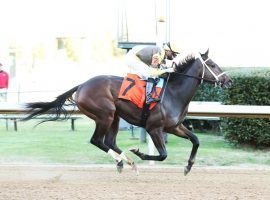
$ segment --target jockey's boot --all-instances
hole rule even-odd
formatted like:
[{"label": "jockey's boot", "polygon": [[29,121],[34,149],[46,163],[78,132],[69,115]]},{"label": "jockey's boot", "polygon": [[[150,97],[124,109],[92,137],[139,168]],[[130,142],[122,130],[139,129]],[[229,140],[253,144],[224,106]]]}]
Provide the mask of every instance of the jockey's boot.
[{"label": "jockey's boot", "polygon": [[155,81],[153,78],[148,78],[146,84],[146,104],[149,104],[153,102],[159,102],[160,100],[160,98],[152,98],[152,93]]}]

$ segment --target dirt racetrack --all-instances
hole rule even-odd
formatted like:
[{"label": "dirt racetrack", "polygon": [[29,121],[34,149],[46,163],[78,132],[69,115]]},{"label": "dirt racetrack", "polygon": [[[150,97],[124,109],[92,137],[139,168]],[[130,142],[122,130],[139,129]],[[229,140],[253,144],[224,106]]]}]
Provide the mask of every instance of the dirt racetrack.
[{"label": "dirt racetrack", "polygon": [[134,172],[127,166],[122,174],[118,174],[113,166],[16,166],[0,165],[0,200],[31,199],[37,199],[41,200],[50,199],[116,199],[114,200],[122,199],[129,200],[138,199],[142,200],[147,199],[159,200],[182,199],[250,199],[270,199],[270,168],[214,168],[194,167],[191,173],[187,176],[182,175],[183,169],[179,167],[147,167],[139,166],[140,171],[140,175],[136,176]]}]

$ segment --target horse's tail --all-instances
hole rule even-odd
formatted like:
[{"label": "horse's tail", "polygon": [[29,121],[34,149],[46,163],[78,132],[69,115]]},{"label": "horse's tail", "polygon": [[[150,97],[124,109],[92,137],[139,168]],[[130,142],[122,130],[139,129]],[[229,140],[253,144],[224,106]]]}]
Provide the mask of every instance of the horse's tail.
[{"label": "horse's tail", "polygon": [[[28,103],[26,104],[26,108],[30,109],[28,113],[29,115],[24,118],[23,121],[25,121],[36,117],[43,114],[50,114],[49,118],[42,121],[41,123],[47,121],[52,121],[59,120],[62,113],[64,117],[60,119],[68,119],[68,112],[65,107],[65,106],[74,105],[75,108],[75,103],[73,99],[72,98],[72,94],[78,90],[79,85],[77,86],[62,94],[57,97],[54,101],[50,102],[38,102]],[[70,103],[65,103],[68,102]]]}]

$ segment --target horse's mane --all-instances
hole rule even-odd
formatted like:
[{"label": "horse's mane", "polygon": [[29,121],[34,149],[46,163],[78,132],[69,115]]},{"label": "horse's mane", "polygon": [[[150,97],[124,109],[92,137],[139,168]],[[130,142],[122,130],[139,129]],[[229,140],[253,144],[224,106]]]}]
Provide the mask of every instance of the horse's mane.
[{"label": "horse's mane", "polygon": [[171,73],[170,75],[169,82],[172,82],[176,80],[183,79],[183,76],[179,76],[179,75],[178,73],[182,73],[185,73],[193,63],[196,59],[198,57],[198,53],[190,52],[186,53],[182,53],[178,54],[176,58],[174,58],[175,68],[175,72],[178,72],[176,73]]},{"label": "horse's mane", "polygon": [[182,53],[177,55],[177,56],[174,60],[174,61],[176,65],[175,69],[176,69],[177,72],[184,72],[188,66],[189,66],[194,62],[198,55],[199,54],[194,52],[190,52],[188,53]]}]

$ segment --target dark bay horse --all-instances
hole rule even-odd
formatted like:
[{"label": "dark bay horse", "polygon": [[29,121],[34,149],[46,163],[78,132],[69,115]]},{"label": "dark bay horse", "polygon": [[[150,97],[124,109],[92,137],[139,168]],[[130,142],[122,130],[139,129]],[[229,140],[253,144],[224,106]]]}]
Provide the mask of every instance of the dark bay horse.
[{"label": "dark bay horse", "polygon": [[[199,145],[199,141],[196,135],[184,127],[182,123],[187,113],[189,104],[199,85],[204,81],[226,88],[230,87],[232,83],[230,79],[220,68],[215,62],[208,57],[208,51],[203,54],[191,54],[186,57],[177,63],[175,67],[175,72],[168,75],[168,79],[162,101],[157,104],[151,111],[144,127],[152,139],[159,155],[148,155],[141,152],[137,149],[130,150],[143,160],[149,160],[162,161],[166,159],[167,153],[163,136],[163,132],[170,133],[183,138],[190,140],[193,144],[188,163],[184,171],[185,176],[191,170]],[[52,112],[56,113],[56,117],[51,120],[57,120],[65,110],[64,106],[68,99],[76,92],[74,100],[80,111],[87,116],[95,121],[96,127],[90,142],[105,152],[110,154],[116,161],[119,169],[123,167],[123,159],[136,170],[136,166],[133,161],[124,154],[116,145],[116,138],[118,131],[120,117],[132,124],[138,126],[143,126],[141,123],[142,110],[129,101],[119,99],[118,95],[123,79],[122,77],[112,76],[97,76],[85,82],[60,95],[53,102],[39,102],[26,104],[31,111],[26,120],[45,113]]]}]

